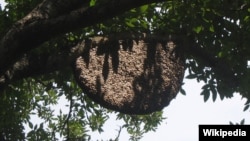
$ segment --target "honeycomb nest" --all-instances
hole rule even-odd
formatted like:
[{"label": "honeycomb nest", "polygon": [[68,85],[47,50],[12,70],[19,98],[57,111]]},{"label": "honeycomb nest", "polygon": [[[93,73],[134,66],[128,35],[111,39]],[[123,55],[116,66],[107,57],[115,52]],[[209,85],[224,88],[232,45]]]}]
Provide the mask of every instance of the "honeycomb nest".
[{"label": "honeycomb nest", "polygon": [[129,41],[104,41],[96,46],[92,41],[85,44],[83,54],[83,55],[77,58],[75,64],[75,76],[78,83],[84,93],[93,100],[106,108],[128,114],[148,114],[157,111],[162,110],[165,106],[169,105],[170,101],[175,98],[182,84],[184,73],[184,64],[180,56],[174,51],[175,45],[172,41],[165,44],[154,42],[147,43],[143,41],[136,42],[131,40]]}]

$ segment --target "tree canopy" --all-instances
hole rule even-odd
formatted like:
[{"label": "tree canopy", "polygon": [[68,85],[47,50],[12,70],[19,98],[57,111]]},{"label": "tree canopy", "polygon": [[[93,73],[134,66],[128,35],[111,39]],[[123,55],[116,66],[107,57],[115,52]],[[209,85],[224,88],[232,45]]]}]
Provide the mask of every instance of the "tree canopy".
[{"label": "tree canopy", "polygon": [[[168,62],[172,65],[175,70],[163,74],[177,75],[173,79],[178,77],[178,83],[172,83],[167,86],[178,84],[168,92],[176,92],[171,95],[172,99],[178,91],[185,94],[185,90],[181,89],[183,73],[171,73],[187,70],[188,74],[187,78],[205,82],[201,93],[206,101],[211,97],[214,101],[218,98],[231,98],[235,92],[239,93],[244,97],[248,99],[243,110],[248,110],[250,101],[250,69],[246,66],[250,58],[250,33],[250,4],[248,0],[219,0],[215,1],[205,0],[181,0],[177,1],[165,0],[57,0],[28,0],[24,1],[12,0],[5,0],[7,4],[4,8],[0,8],[0,136],[2,140],[24,140],[24,138],[31,140],[56,140],[56,134],[60,134],[67,140],[90,140],[89,131],[96,131],[103,132],[102,125],[108,120],[111,113],[116,114],[117,119],[125,122],[121,129],[126,128],[131,135],[131,140],[139,140],[145,132],[155,130],[164,118],[161,111],[154,112],[147,115],[129,115],[107,109],[102,106],[119,111],[119,107],[113,107],[103,103],[102,98],[90,97],[82,92],[87,88],[85,81],[78,82],[77,78],[84,80],[90,73],[85,74],[81,77],[75,76],[75,67],[77,58],[86,56],[86,50],[88,41],[99,46],[104,39],[108,39],[113,46],[120,41],[128,46],[133,42],[135,44],[142,40],[147,44],[158,42],[165,43],[170,47],[169,42],[177,46],[173,52],[169,51]],[[69,112],[66,114],[62,112],[58,115],[54,115],[52,108],[62,96],[69,101]],[[123,55],[112,54],[114,47],[99,54],[104,56],[108,53],[112,57],[113,73],[119,68],[114,62]],[[30,121],[31,114],[37,114],[43,121],[39,126]],[[153,65],[156,69],[164,65],[155,65],[150,61],[151,56],[147,56],[148,66]],[[24,134],[24,124],[28,124],[32,130],[28,133]],[[153,51],[158,55],[153,56],[164,58],[162,52]],[[172,82],[170,81],[152,79],[152,81]],[[129,62],[130,58],[118,61]],[[144,98],[146,103],[150,103],[150,99]],[[161,89],[166,90],[158,86],[155,90]],[[105,42],[103,46],[111,46]],[[146,85],[153,89],[152,84]],[[116,140],[120,137],[118,131]],[[174,58],[169,57],[174,53]],[[138,86],[139,82],[132,86]],[[89,91],[98,90],[93,88]],[[154,102],[160,99],[155,100],[151,98]],[[105,71],[105,63],[103,71]]]}]

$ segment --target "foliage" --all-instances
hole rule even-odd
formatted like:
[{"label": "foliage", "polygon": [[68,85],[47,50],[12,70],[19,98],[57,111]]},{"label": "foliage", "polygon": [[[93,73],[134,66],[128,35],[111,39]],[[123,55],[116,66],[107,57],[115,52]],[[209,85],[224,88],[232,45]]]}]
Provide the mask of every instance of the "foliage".
[{"label": "foliage", "polygon": [[[232,97],[234,92],[238,92],[244,97],[248,98],[244,110],[248,110],[250,101],[250,69],[247,69],[247,61],[250,60],[250,48],[248,47],[250,43],[250,3],[246,0],[233,1],[229,0],[220,0],[216,1],[204,0],[197,0],[193,1],[185,0],[180,1],[168,1],[161,3],[154,3],[136,8],[130,10],[123,14],[101,22],[97,24],[61,35],[47,41],[31,52],[35,54],[41,54],[62,52],[69,47],[75,45],[81,40],[87,37],[98,35],[109,35],[113,33],[126,32],[134,32],[154,34],[163,34],[167,33],[179,35],[183,34],[193,40],[192,48],[188,48],[189,42],[182,43],[186,59],[186,68],[189,73],[187,78],[205,82],[202,93],[205,102],[211,97],[215,101],[218,96],[222,99]],[[102,128],[106,121],[110,118],[110,114],[115,114],[118,120],[124,121],[124,125],[120,129],[126,128],[128,132],[131,136],[130,140],[138,140],[146,133],[150,131],[155,131],[157,127],[164,119],[162,112],[158,112],[148,115],[133,116],[120,113],[115,113],[97,105],[85,96],[81,91],[74,80],[68,65],[66,69],[23,79],[13,82],[7,86],[1,94],[0,103],[0,136],[4,136],[8,140],[22,140],[25,138],[29,140],[56,140],[58,134],[68,140],[91,140],[90,132],[94,131],[103,132]],[[6,0],[7,4],[5,8],[0,10],[0,39],[4,36],[14,23],[23,17],[33,9],[42,0],[28,0],[24,1],[12,0]],[[52,106],[56,105],[58,100],[64,96],[68,101],[68,112],[63,112],[62,108],[58,115],[54,113]],[[92,8],[96,5],[105,5],[105,1],[97,0],[91,0],[89,4]],[[30,122],[31,116],[36,114],[40,118],[42,122],[38,124]],[[31,131],[26,134],[24,132],[24,125],[28,125]],[[185,94],[185,90],[181,90],[181,93]],[[119,137],[120,130],[116,136]]]},{"label": "foliage", "polygon": [[245,120],[243,119],[239,122],[241,123],[235,123],[235,124],[230,121],[229,124],[232,125],[244,125],[245,124]]}]

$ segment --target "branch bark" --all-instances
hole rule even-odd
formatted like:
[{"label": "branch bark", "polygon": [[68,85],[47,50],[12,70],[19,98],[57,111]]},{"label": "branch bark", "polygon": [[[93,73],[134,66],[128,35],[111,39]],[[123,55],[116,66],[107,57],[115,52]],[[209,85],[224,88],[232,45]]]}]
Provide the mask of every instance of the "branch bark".
[{"label": "branch bark", "polygon": [[[57,35],[81,28],[87,27],[111,18],[131,9],[145,4],[149,4],[155,2],[160,2],[164,0],[108,0],[105,4],[101,5],[97,5],[93,7],[88,7],[86,8],[84,4],[79,4],[81,5],[80,9],[74,5],[69,5],[67,11],[73,10],[68,14],[66,14],[61,11],[65,5],[60,3],[68,2],[65,0],[55,0],[50,2],[47,0],[42,3],[36,8],[26,17],[15,24],[3,38],[0,43],[0,77],[24,54],[29,51],[35,48],[44,42]],[[47,9],[51,4],[55,4],[54,9]],[[74,2],[79,3],[83,0],[74,0]]]},{"label": "branch bark", "polygon": [[56,71],[61,71],[71,67],[72,62],[74,62],[76,58],[82,55],[84,49],[87,44],[90,46],[98,46],[102,44],[106,44],[104,43],[109,40],[116,41],[118,42],[120,40],[125,42],[127,40],[143,40],[147,42],[155,41],[160,42],[167,42],[169,39],[169,35],[162,36],[154,35],[139,34],[123,33],[118,33],[116,34],[112,34],[108,36],[98,36],[92,37],[87,40],[89,40],[88,44],[85,39],[79,43],[75,46],[71,47],[60,47],[65,50],[61,50],[59,53],[49,54],[44,54],[46,53],[40,54],[28,53],[23,55],[16,63],[6,71],[2,77],[0,77],[0,90],[4,88],[4,86],[14,81],[29,77],[47,74]]},{"label": "branch bark", "polygon": [[[109,0],[102,5],[97,5],[93,7],[89,7],[89,1],[77,0],[71,0],[70,2],[67,0],[45,0],[40,4],[25,17],[16,23],[0,41],[0,85],[11,79],[17,79],[26,77],[28,73],[30,76],[32,72],[38,74],[45,73],[57,70],[62,69],[62,65],[60,65],[60,61],[64,62],[65,58],[72,61],[72,57],[68,54],[54,54],[35,57],[31,55],[25,56],[30,50],[34,49],[44,42],[56,36],[79,28],[83,28],[111,18],[120,14],[132,8],[151,3],[165,1],[163,0]],[[218,65],[218,60],[210,55],[209,55],[194,47],[189,48],[185,45],[188,48],[182,48],[184,52],[188,52],[205,61],[208,66],[220,68],[219,71],[227,68],[222,68]],[[125,38],[136,38],[130,34]],[[121,37],[114,35],[110,38],[115,38],[119,39]],[[150,35],[149,39],[159,38],[159,36],[154,37]],[[50,66],[50,63],[58,64]],[[234,74],[230,71],[230,75]],[[56,60],[51,60],[52,57]]]},{"label": "branch bark", "polygon": [[44,53],[40,54],[29,53],[22,56],[22,58],[17,61],[13,66],[8,69],[2,77],[0,77],[0,91],[3,90],[6,85],[12,82],[23,79],[28,77],[32,77],[46,74],[51,73],[57,71],[61,71],[65,70],[70,69],[72,62],[75,61],[75,57],[76,58],[82,54],[84,46],[85,46],[84,42],[66,50],[66,47],[61,47],[65,49],[63,50],[58,53],[48,54]]}]

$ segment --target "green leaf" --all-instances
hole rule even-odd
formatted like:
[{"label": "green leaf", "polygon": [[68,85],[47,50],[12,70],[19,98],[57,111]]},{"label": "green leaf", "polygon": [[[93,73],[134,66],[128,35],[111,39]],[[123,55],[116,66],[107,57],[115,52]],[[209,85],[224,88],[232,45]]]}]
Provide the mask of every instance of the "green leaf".
[{"label": "green leaf", "polygon": [[250,16],[245,16],[244,21],[247,22],[250,20]]},{"label": "green leaf", "polygon": [[223,57],[223,52],[222,51],[218,53],[218,57],[221,58]]},{"label": "green leaf", "polygon": [[142,6],[140,8],[140,12],[143,13],[146,11],[147,11],[147,10],[149,6],[147,5]]},{"label": "green leaf", "polygon": [[193,31],[197,33],[197,34],[200,33],[203,28],[203,26],[196,26],[198,27],[194,27],[193,30]]},{"label": "green leaf", "polygon": [[96,0],[90,0],[89,6],[90,5],[91,6],[95,6],[96,2]]},{"label": "green leaf", "polygon": [[230,121],[229,123],[230,125],[234,125],[234,123]]},{"label": "green leaf", "polygon": [[41,123],[39,127],[41,129],[43,129],[43,123]]},{"label": "green leaf", "polygon": [[244,125],[245,121],[245,119],[242,119],[240,123],[240,125]]},{"label": "green leaf", "polygon": [[37,123],[34,128],[34,130],[37,130]]},{"label": "green leaf", "polygon": [[249,109],[250,105],[246,105],[243,110],[243,111],[247,111],[245,110]]},{"label": "green leaf", "polygon": [[188,79],[193,79],[197,77],[195,74],[189,74],[189,75],[185,77]]},{"label": "green leaf", "polygon": [[212,24],[209,28],[210,33],[211,32],[212,32],[216,31],[214,30],[214,26]]},{"label": "green leaf", "polygon": [[128,20],[130,21],[128,22],[134,23],[138,22],[138,19],[137,18],[133,18]]},{"label": "green leaf", "polygon": [[33,126],[32,122],[30,122],[28,123],[29,127],[30,128],[31,128],[32,130]]},{"label": "green leaf", "polygon": [[181,87],[180,92],[181,94],[186,95],[186,93],[184,89],[182,88]]},{"label": "green leaf", "polygon": [[132,28],[135,27],[135,23],[139,21],[135,18],[131,18],[133,19],[127,19],[125,23],[126,23],[126,25]]},{"label": "green leaf", "polygon": [[141,20],[141,24],[143,28],[148,29],[148,23],[147,22],[143,20],[142,22]]},{"label": "green leaf", "polygon": [[207,84],[203,86],[202,85],[202,89],[208,89],[209,87],[209,85]]},{"label": "green leaf", "polygon": [[213,85],[211,86],[210,87],[210,88],[212,92],[212,97],[213,101],[215,101],[217,97],[217,91],[215,90],[215,86]]},{"label": "green leaf", "polygon": [[205,89],[201,92],[201,96],[202,94],[204,98],[204,102],[206,102],[209,98],[210,94],[209,90]]}]

